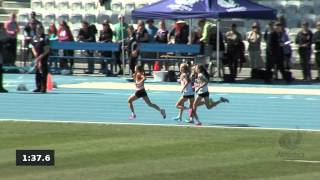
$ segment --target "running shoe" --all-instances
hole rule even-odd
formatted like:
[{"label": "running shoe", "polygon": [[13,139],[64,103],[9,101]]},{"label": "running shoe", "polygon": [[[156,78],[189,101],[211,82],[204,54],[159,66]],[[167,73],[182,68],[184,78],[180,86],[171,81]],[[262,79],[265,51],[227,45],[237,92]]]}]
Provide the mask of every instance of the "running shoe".
[{"label": "running shoe", "polygon": [[195,120],[194,124],[198,126],[201,126],[202,124],[199,120]]},{"label": "running shoe", "polygon": [[178,121],[182,121],[181,117],[176,117],[171,120]]},{"label": "running shoe", "polygon": [[193,124],[194,122],[193,118],[192,120],[188,119],[183,120],[187,123]]},{"label": "running shoe", "polygon": [[129,120],[135,120],[136,119],[136,115],[135,114],[131,114],[129,117]]},{"label": "running shoe", "polygon": [[160,111],[162,116],[163,116],[164,119],[166,119],[166,114],[165,109],[161,109]]},{"label": "running shoe", "polygon": [[229,100],[227,98],[221,97],[220,96],[220,101],[224,103],[229,103]]}]

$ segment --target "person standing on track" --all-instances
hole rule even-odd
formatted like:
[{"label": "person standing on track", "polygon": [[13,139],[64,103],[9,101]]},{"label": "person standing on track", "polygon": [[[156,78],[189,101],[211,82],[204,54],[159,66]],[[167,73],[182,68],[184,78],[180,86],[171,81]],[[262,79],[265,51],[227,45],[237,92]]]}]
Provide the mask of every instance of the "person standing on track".
[{"label": "person standing on track", "polygon": [[33,39],[31,43],[32,47],[32,51],[35,58],[36,64],[36,73],[35,77],[36,83],[36,89],[32,92],[39,92],[46,93],[47,87],[48,64],[47,60],[50,51],[49,46],[49,40],[47,36],[45,35],[43,26],[41,25],[37,25],[36,30],[36,35]]},{"label": "person standing on track", "polygon": [[223,97],[220,97],[220,100],[216,102],[212,102],[214,101],[210,98],[209,97],[208,84],[209,80],[209,75],[204,66],[202,65],[198,65],[196,68],[197,76],[194,87],[196,92],[198,96],[197,96],[193,105],[193,110],[192,114],[195,115],[195,124],[197,125],[201,125],[201,123],[199,120],[198,116],[196,115],[196,111],[198,107],[202,105],[206,105],[207,109],[211,109],[221,103],[229,102],[229,100]]},{"label": "person standing on track", "polygon": [[138,64],[135,68],[135,73],[133,74],[133,78],[135,82],[136,90],[136,92],[129,97],[128,102],[129,107],[132,113],[129,117],[130,120],[134,120],[136,117],[135,110],[134,112],[133,102],[138,99],[140,98],[144,98],[143,99],[148,106],[153,108],[160,112],[164,119],[166,118],[166,114],[165,109],[161,109],[160,107],[155,104],[151,102],[144,87],[144,83],[146,79],[142,66],[138,66]]}]

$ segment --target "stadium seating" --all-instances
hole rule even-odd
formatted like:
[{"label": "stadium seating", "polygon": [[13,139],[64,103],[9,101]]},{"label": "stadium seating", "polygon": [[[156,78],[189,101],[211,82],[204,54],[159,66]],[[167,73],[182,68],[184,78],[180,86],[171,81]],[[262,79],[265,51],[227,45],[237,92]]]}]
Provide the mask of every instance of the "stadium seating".
[{"label": "stadium seating", "polygon": [[299,12],[299,14],[308,14],[313,13],[313,6],[309,4],[310,5],[304,4],[300,6],[298,10]]},{"label": "stadium seating", "polygon": [[53,13],[46,13],[48,14],[43,14],[43,25],[46,27],[48,27],[50,23],[55,22],[56,18],[56,15]]},{"label": "stadium seating", "polygon": [[84,10],[89,11],[94,11],[96,9],[97,5],[95,1],[86,1],[84,4]]},{"label": "stadium seating", "polygon": [[43,5],[45,10],[52,11],[55,9],[56,5],[54,0],[47,0],[43,2],[44,4]]},{"label": "stadium seating", "polygon": [[18,18],[19,26],[25,26],[27,24],[29,17],[29,13],[25,12],[20,12],[18,15],[17,20]]},{"label": "stadium seating", "polygon": [[122,8],[122,3],[120,2],[116,2],[112,3],[111,7],[112,11],[121,12]]},{"label": "stadium seating", "polygon": [[116,24],[118,21],[118,19],[119,13],[115,12],[114,11],[111,15],[111,19],[110,19],[112,24]]},{"label": "stadium seating", "polygon": [[33,0],[31,4],[31,8],[34,9],[42,9],[43,7],[42,0]]},{"label": "stadium seating", "polygon": [[[113,24],[118,23],[118,14],[124,14],[126,23],[135,23],[136,21],[131,21],[131,14],[132,10],[136,9],[155,2],[156,0],[139,0],[141,1],[128,0],[124,1],[120,0],[111,0],[111,10],[106,10],[100,6],[97,0],[89,0],[85,1],[77,0],[31,0],[31,6],[39,15],[43,14],[46,26],[49,22],[48,21],[54,18],[47,18],[47,13],[51,12],[51,13],[55,12],[57,20],[66,20],[71,26],[71,28],[79,28],[79,24],[83,19],[98,25],[107,20]],[[277,9],[279,15],[283,15],[287,20],[288,28],[299,28],[302,20],[307,21],[312,25],[318,20],[316,15],[320,13],[320,1],[302,0],[255,0],[260,4]],[[240,20],[244,22],[238,27],[244,31],[250,30],[251,24],[254,20],[247,21]],[[26,13],[19,13],[19,21],[26,21],[28,16]],[[263,31],[268,21],[259,21]],[[167,19],[167,27],[170,28],[173,22]],[[196,27],[198,23],[193,23],[194,27]],[[221,29],[227,30],[226,26]]]},{"label": "stadium seating", "polygon": [[135,8],[135,3],[131,2],[130,3],[126,3],[125,6],[125,12],[127,13],[131,13]]},{"label": "stadium seating", "polygon": [[60,11],[64,11],[69,9],[69,2],[66,0],[59,0],[61,1],[57,1],[57,5],[56,5],[58,10]]},{"label": "stadium seating", "polygon": [[111,21],[111,17],[109,15],[105,14],[101,14],[103,13],[97,15],[97,23],[100,24],[101,24],[106,20],[110,22]]},{"label": "stadium seating", "polygon": [[60,21],[64,21],[68,22],[69,20],[69,14],[64,13],[59,15],[58,14],[57,19],[58,23],[62,22]]},{"label": "stadium seating", "polygon": [[286,5],[285,10],[285,14],[286,12],[287,17],[291,17],[292,15],[296,15],[298,7],[296,5],[292,4],[293,5]]},{"label": "stadium seating", "polygon": [[69,3],[71,3],[70,6],[72,10],[77,11],[81,11],[83,7],[82,6],[82,1],[80,0],[74,0]]},{"label": "stadium seating", "polygon": [[287,20],[287,24],[288,28],[295,28],[299,26],[300,22],[300,18],[298,17],[293,16],[293,17]]},{"label": "stadium seating", "polygon": [[77,14],[71,14],[70,17],[70,22],[72,26],[79,27],[83,19],[83,18],[82,14],[81,14],[75,13]]},{"label": "stadium seating", "polygon": [[97,19],[95,14],[85,14],[84,19],[86,21],[90,24],[92,24],[96,23],[96,19]]}]

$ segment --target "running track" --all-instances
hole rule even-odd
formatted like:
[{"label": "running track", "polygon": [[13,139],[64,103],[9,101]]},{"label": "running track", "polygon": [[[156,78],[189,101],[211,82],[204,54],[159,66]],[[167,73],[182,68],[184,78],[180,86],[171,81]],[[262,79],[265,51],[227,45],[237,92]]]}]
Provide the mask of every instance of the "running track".
[{"label": "running track", "polygon": [[[166,109],[167,113],[167,119],[162,119],[159,113],[148,107],[140,100],[135,103],[137,119],[134,121],[127,120],[130,112],[127,106],[127,97],[134,91],[130,90],[83,89],[69,88],[59,88],[47,94],[37,94],[30,92],[34,87],[34,75],[6,74],[4,78],[5,87],[11,92],[7,94],[0,94],[0,121],[11,120],[19,121],[26,120],[75,122],[114,123],[154,124],[167,125],[186,125],[186,123],[171,120],[179,112],[175,108],[175,104],[180,95],[179,93],[163,91],[149,91],[148,93],[150,98],[153,102]],[[224,96],[230,99],[231,104],[223,104],[213,110],[208,110],[203,107],[199,109],[198,115],[205,126],[240,127],[298,129],[320,130],[320,96],[312,95],[293,95],[253,94],[232,93],[224,94],[219,94],[211,93],[211,97],[217,100],[220,96]],[[125,79],[119,78],[93,77],[82,76],[54,76],[54,80],[59,84],[74,84],[86,82],[121,82],[125,83]],[[276,88],[280,87],[306,89],[320,89],[320,84],[306,85],[293,85],[287,86],[275,85],[271,86],[263,85],[241,84],[213,84],[216,86],[224,86],[251,87],[255,86]],[[20,92],[16,91],[17,85],[22,83],[26,84],[29,90],[28,92]],[[184,118],[188,114],[184,112]]]}]

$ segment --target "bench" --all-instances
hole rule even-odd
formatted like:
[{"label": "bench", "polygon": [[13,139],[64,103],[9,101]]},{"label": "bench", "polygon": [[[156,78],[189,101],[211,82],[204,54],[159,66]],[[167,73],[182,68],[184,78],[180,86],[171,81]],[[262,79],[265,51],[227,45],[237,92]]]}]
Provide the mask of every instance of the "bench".
[{"label": "bench", "polygon": [[[114,58],[114,52],[118,52],[119,50],[119,44],[115,43],[106,43],[86,42],[66,42],[52,41],[50,44],[50,49],[53,50],[78,50],[93,51],[97,51],[101,52],[106,51],[112,52],[112,57],[105,57],[97,56],[93,57],[79,56],[70,56],[50,55],[49,57],[49,61],[58,61],[61,59],[71,59],[94,60],[105,61],[105,62],[109,61],[113,62]],[[108,69],[107,64],[106,62],[106,70]]]},{"label": "bench", "polygon": [[[150,43],[141,43],[139,46],[139,50],[141,54],[145,53],[157,53],[157,57],[155,58],[144,57],[141,55],[140,60],[143,61],[175,61],[173,62],[181,61],[187,59],[195,59],[196,56],[199,55],[200,51],[200,45],[196,44],[189,45],[185,44],[170,44]],[[172,55],[165,55],[159,56],[159,54],[174,54]]]},{"label": "bench", "polygon": [[[139,60],[142,62],[164,61],[167,62],[187,62],[196,60],[197,57],[200,53],[200,45],[196,44],[189,45],[185,44],[171,44],[151,43],[140,43],[139,46],[140,55]],[[165,81],[168,74],[168,71],[157,71],[153,73],[155,82],[156,81]],[[149,72],[151,75],[152,68],[150,69],[149,67]]]}]

